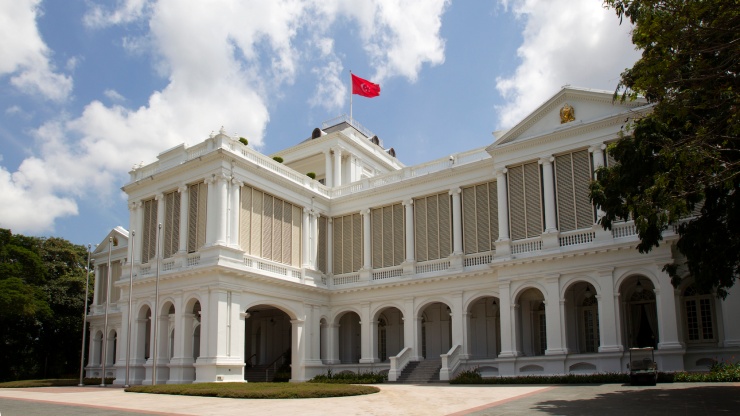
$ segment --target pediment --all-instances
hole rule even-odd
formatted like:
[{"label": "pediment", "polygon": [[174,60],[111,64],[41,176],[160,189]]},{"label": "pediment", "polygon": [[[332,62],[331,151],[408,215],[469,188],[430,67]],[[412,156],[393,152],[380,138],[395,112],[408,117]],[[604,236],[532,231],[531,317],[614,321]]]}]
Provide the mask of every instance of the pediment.
[{"label": "pediment", "polygon": [[109,232],[103,240],[97,246],[93,253],[95,254],[107,252],[109,249],[110,239],[113,238],[113,245],[110,249],[115,250],[128,245],[129,232],[122,227],[121,226],[117,226]]},{"label": "pediment", "polygon": [[631,109],[645,105],[646,101],[642,99],[627,102],[613,101],[613,92],[575,88],[566,86],[512,128],[501,135],[487,150],[490,151],[495,147],[515,142],[519,142],[546,134],[559,132],[629,112]]}]

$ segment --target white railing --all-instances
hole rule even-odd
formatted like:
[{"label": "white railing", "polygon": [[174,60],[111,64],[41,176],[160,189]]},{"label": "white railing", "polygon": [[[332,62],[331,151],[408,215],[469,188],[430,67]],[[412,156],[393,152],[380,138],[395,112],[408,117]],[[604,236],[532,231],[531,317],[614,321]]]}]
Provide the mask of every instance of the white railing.
[{"label": "white railing", "polygon": [[175,269],[175,261],[174,259],[172,260],[167,260],[163,261],[162,266],[162,271],[171,271]]},{"label": "white railing", "polygon": [[535,238],[514,242],[511,243],[511,254],[518,254],[530,252],[539,251],[542,249],[542,242],[540,237],[535,237]]},{"label": "white railing", "polygon": [[458,368],[460,364],[460,358],[462,350],[462,346],[458,344],[451,348],[447,354],[442,354],[441,356],[442,366],[440,370],[440,381],[449,381],[454,375]]},{"label": "white railing", "polygon": [[198,266],[200,263],[200,254],[198,253],[193,253],[188,255],[187,260],[187,267],[191,267]]},{"label": "white railing", "polygon": [[450,261],[447,259],[438,259],[421,263],[416,265],[416,273],[420,274],[438,271],[442,271],[446,270],[450,268]]},{"label": "white railing", "polygon": [[329,128],[342,123],[342,122],[346,122],[352,126],[367,137],[370,138],[374,136],[373,132],[368,129],[361,124],[353,118],[346,115],[345,113],[341,115],[322,123],[322,130]]},{"label": "white railing", "polygon": [[580,231],[564,233],[560,235],[559,240],[559,246],[567,246],[583,244],[592,243],[595,239],[596,233],[591,230],[587,231]]},{"label": "white railing", "polygon": [[477,253],[466,256],[464,260],[464,266],[467,267],[481,265],[489,264],[493,260],[494,254],[493,252],[488,252],[486,253]]},{"label": "white railing", "polygon": [[359,282],[359,273],[351,273],[353,274],[348,274],[336,276],[333,277],[332,281],[335,286],[348,284],[355,283]]},{"label": "white railing", "polygon": [[412,350],[410,347],[406,347],[400,351],[397,356],[390,357],[390,369],[388,375],[388,381],[396,381],[410,361]]},{"label": "white railing", "polygon": [[372,276],[372,280],[380,280],[389,278],[398,277],[402,276],[403,272],[403,268],[395,267],[394,268],[380,269],[373,271]]},{"label": "white railing", "polygon": [[294,279],[301,280],[302,276],[301,270],[293,267],[264,260],[264,259],[253,258],[245,256],[243,260],[246,267],[253,268],[279,275],[289,277]]},{"label": "white railing", "polygon": [[620,223],[616,224],[612,224],[612,234],[613,238],[620,238],[637,235],[636,227],[632,221],[628,222]]}]

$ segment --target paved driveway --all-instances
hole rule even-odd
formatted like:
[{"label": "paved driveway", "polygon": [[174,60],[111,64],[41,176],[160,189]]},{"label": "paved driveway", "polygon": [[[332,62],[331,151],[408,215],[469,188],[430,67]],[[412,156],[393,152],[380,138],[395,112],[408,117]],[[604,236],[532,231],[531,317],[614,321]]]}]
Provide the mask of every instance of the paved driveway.
[{"label": "paved driveway", "polygon": [[184,415],[306,415],[526,415],[538,414],[545,415],[669,415],[740,414],[740,383],[696,384],[661,384],[656,387],[636,387],[611,384],[604,385],[554,386],[460,386],[438,385],[380,385],[381,392],[371,395],[340,398],[277,400],[231,399],[126,393],[120,388],[75,387],[20,389],[0,389],[0,416],[69,415],[132,415],[151,414]]}]

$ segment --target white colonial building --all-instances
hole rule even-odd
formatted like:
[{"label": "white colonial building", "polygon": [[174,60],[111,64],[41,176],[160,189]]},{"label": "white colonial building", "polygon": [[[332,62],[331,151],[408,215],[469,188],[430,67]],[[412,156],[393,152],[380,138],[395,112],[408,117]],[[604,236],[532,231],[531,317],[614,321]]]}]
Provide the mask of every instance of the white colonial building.
[{"label": "white colonial building", "polygon": [[[676,258],[676,234],[668,229],[662,245],[647,254],[638,254],[635,226],[628,220],[605,232],[596,222],[601,214],[589,202],[588,185],[596,168],[612,162],[605,145],[616,139],[625,122],[650,110],[644,102],[613,103],[611,93],[566,87],[512,129],[495,133],[493,144],[415,166],[405,167],[378,138],[354,120],[341,117],[314,130],[311,137],[277,154],[285,160],[281,164],[222,132],[192,147],[181,145],[160,153],[156,162],[135,168],[123,190],[129,195],[130,231],[116,227],[94,253],[97,270],[94,305],[90,309],[91,334],[87,376],[100,376],[105,355],[105,373],[123,385],[129,344],[131,384],[156,383],[263,380],[288,367],[292,381],[303,381],[328,371],[388,371],[392,381],[422,360],[445,380],[466,368],[479,367],[485,376],[611,372],[627,371],[629,346],[654,346],[660,371],[707,369],[708,364],[740,353],[740,326],[731,322],[740,315],[740,299],[733,293],[725,301],[694,291],[690,277],[676,290],[662,267]],[[107,286],[109,243],[112,281]],[[107,327],[105,323],[106,290],[109,294]]]}]

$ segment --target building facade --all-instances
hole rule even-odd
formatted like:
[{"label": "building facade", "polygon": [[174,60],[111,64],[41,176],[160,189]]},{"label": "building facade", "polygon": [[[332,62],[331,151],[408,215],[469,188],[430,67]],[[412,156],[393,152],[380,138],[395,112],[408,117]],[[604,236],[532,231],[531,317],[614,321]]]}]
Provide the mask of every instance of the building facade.
[{"label": "building facade", "polygon": [[467,368],[478,367],[484,376],[613,372],[627,371],[629,347],[654,346],[660,371],[697,370],[740,353],[740,326],[731,324],[731,317],[740,315],[740,301],[734,292],[723,302],[711,293],[697,293],[689,277],[675,289],[662,266],[677,259],[674,230],[664,232],[664,243],[647,254],[638,254],[636,228],[629,220],[605,232],[597,222],[601,213],[589,203],[588,185],[596,168],[613,163],[606,146],[617,138],[624,123],[651,110],[644,102],[613,103],[611,93],[566,87],[510,130],[496,133],[490,146],[458,153],[416,166],[404,166],[380,140],[354,120],[340,117],[314,130],[309,139],[279,153],[281,164],[221,132],[192,147],[178,146],[159,154],[157,162],[135,168],[123,189],[129,197],[130,229],[114,228],[95,252],[97,278],[94,303],[90,310],[91,336],[87,375],[115,377],[115,384],[123,384],[128,361],[131,384],[227,381],[262,381],[287,368],[292,381],[304,381],[328,371],[387,371],[394,381],[411,361],[438,360],[442,381]]}]

